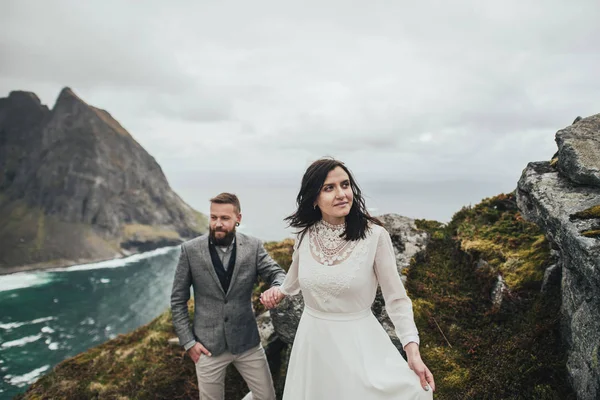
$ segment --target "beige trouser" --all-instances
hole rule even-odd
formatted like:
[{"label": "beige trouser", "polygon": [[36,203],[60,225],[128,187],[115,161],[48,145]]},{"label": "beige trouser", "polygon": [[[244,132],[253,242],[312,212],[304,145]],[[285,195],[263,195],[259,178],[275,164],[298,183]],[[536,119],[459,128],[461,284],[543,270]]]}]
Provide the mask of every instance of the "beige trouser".
[{"label": "beige trouser", "polygon": [[260,345],[236,356],[228,352],[216,356],[209,357],[202,355],[196,365],[196,372],[198,380],[199,392],[199,396],[200,400],[224,400],[224,387],[226,368],[232,362],[246,382],[253,395],[245,397],[245,399],[259,400],[275,400],[275,396],[274,387],[264,349]]}]

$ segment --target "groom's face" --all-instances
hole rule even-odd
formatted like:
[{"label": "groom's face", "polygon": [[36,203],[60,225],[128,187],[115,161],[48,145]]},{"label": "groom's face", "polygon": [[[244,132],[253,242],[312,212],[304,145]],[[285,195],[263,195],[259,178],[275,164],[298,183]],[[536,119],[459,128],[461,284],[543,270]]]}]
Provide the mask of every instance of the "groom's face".
[{"label": "groom's face", "polygon": [[[232,204],[225,204],[211,203],[210,210],[210,234],[213,240],[219,245],[223,242],[226,241],[231,242],[227,239],[232,239],[237,223],[241,222],[242,215],[238,212]],[[223,243],[221,244],[228,245],[228,243]]]}]

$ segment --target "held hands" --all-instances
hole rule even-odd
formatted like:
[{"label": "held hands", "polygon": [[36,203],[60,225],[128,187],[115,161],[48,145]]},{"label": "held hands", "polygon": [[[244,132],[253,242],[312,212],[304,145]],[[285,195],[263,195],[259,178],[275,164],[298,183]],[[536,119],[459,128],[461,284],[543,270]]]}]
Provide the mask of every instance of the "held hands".
[{"label": "held hands", "polygon": [[210,357],[212,355],[201,343],[197,342],[196,344],[187,351],[189,355],[192,359],[194,363],[197,363],[203,354]]},{"label": "held hands", "polygon": [[277,306],[279,303],[285,296],[280,290],[279,287],[273,287],[263,292],[260,296],[260,301],[267,309],[271,309]]},{"label": "held hands", "polygon": [[419,352],[418,343],[411,342],[404,347],[405,352],[406,351],[408,359],[408,366],[418,375],[420,379],[421,385],[425,391],[431,390],[435,391],[435,384],[433,376],[431,372],[422,360]]}]

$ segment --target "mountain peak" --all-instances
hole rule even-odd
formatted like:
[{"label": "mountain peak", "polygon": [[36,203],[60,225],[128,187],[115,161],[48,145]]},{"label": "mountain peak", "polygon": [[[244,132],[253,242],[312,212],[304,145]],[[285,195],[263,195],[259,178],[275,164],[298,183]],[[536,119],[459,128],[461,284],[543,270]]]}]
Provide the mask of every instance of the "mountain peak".
[{"label": "mountain peak", "polygon": [[26,91],[10,91],[8,98],[0,99],[3,103],[15,105],[19,105],[21,107],[33,108],[35,109],[44,107],[41,102],[39,98],[35,93]]},{"label": "mountain peak", "polygon": [[26,91],[20,91],[16,90],[18,91],[11,91],[9,94],[9,98],[26,98],[31,99],[41,104],[41,102],[39,98],[35,93]]},{"label": "mountain peak", "polygon": [[88,118],[91,113],[97,117],[115,132],[126,137],[131,137],[131,135],[106,111],[90,105],[83,100],[69,87],[64,87],[61,91],[58,97],[55,105],[53,111],[56,116],[65,113],[73,116],[84,115]]},{"label": "mountain peak", "polygon": [[88,106],[80,97],[75,94],[73,90],[69,87],[64,87],[61,91],[58,97],[54,107],[55,109],[59,106],[63,104],[79,103]]},{"label": "mountain peak", "polygon": [[64,87],[59,94],[59,98],[61,96],[72,96],[77,97],[73,91],[70,87]]},{"label": "mountain peak", "polygon": [[[17,267],[25,265],[62,265],[102,259],[176,244],[205,232],[207,227],[206,218],[188,205],[173,191],[156,160],[107,112],[87,104],[66,86],[60,93],[52,111],[30,107],[37,95],[15,92],[10,99],[0,99],[0,195],[7,196],[0,209],[0,221],[17,221],[18,229],[0,230],[0,271],[5,267]],[[17,218],[14,210],[23,210]]]}]

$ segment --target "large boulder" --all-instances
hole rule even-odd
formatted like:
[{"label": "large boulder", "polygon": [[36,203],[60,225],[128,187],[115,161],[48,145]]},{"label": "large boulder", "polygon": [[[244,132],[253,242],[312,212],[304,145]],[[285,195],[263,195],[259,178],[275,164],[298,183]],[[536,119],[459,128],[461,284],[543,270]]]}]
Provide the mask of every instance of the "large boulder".
[{"label": "large boulder", "polygon": [[571,125],[557,132],[556,137],[556,141],[558,145],[558,166],[560,173],[571,181],[579,184],[600,187],[600,114],[598,114],[587,118],[582,119]]},{"label": "large boulder", "polygon": [[560,274],[562,299],[563,338],[568,350],[567,366],[572,384],[580,399],[600,399],[600,263],[600,114],[581,120],[557,133],[556,138],[559,148],[557,167],[549,162],[534,162],[527,165],[518,183],[517,196],[518,205],[525,218],[538,224],[546,233],[554,248],[558,250],[559,262],[553,271]]}]

